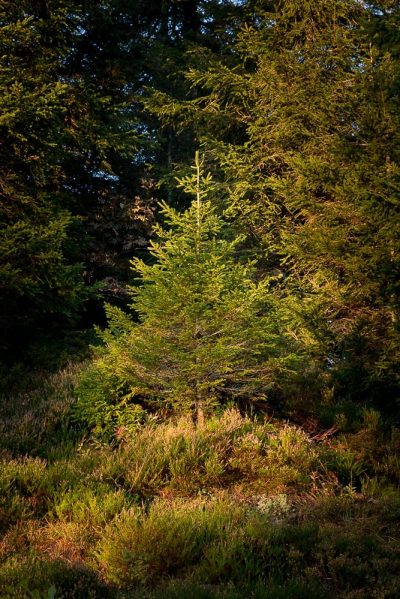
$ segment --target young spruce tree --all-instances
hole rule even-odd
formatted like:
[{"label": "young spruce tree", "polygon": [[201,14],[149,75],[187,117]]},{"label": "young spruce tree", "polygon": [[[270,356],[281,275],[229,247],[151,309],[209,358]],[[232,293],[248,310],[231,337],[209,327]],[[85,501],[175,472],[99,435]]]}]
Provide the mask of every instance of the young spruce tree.
[{"label": "young spruce tree", "polygon": [[229,189],[230,214],[238,231],[247,232],[262,270],[281,272],[282,309],[285,302],[298,338],[303,338],[305,358],[298,376],[286,390],[286,397],[304,407],[312,399],[370,402],[389,413],[398,415],[400,388],[400,275],[399,195],[400,185],[400,37],[399,33],[400,3],[389,0],[362,2],[355,0],[261,0],[245,2],[246,24],[237,33],[228,53],[196,53],[196,63],[185,74],[197,95],[180,102],[174,97],[150,95],[147,108],[158,114],[164,126],[195,132],[197,141],[204,144],[216,167],[216,178]]},{"label": "young spruce tree", "polygon": [[169,228],[158,226],[156,230],[158,241],[151,243],[151,253],[156,261],[150,265],[137,258],[133,262],[133,267],[140,275],[142,285],[131,288],[132,307],[139,317],[138,322],[117,307],[107,306],[109,327],[100,334],[104,345],[96,350],[94,363],[82,379],[79,392],[78,413],[99,432],[136,419],[141,406],[150,400],[163,400],[180,411],[191,411],[196,421],[203,417],[204,409],[224,398],[263,397],[273,382],[273,372],[282,368],[288,358],[279,357],[278,347],[281,343],[276,312],[269,291],[271,279],[254,282],[252,264],[242,264],[236,259],[242,237],[231,240],[227,238],[227,224],[206,198],[212,184],[210,175],[202,176],[198,153],[193,175],[179,180],[179,185],[196,197],[188,210],[181,214],[163,202],[162,211]]}]

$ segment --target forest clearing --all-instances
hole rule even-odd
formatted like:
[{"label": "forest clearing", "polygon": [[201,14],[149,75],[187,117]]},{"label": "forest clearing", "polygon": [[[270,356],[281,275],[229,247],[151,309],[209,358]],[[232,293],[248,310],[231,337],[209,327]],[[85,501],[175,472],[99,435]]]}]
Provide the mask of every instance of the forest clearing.
[{"label": "forest clearing", "polygon": [[0,595],[3,599],[398,599],[400,592],[400,5],[397,0],[24,0],[0,0]]}]

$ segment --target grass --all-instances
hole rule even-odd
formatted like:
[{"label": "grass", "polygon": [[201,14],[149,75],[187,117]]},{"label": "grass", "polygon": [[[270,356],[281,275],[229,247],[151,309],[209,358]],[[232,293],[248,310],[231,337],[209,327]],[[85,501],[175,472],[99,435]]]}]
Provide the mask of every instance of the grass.
[{"label": "grass", "polygon": [[196,427],[188,416],[161,422],[150,421],[133,433],[118,430],[118,441],[111,445],[95,443],[84,431],[75,428],[69,417],[78,367],[71,367],[45,380],[31,392],[2,398],[0,413],[0,596],[6,598],[91,598],[148,599],[219,598],[316,599],[320,597],[393,599],[398,596],[400,564],[399,537],[400,502],[399,431],[384,426],[376,412],[366,411],[357,429],[318,441],[297,426],[281,421],[248,418],[232,408],[205,420],[204,425]]}]

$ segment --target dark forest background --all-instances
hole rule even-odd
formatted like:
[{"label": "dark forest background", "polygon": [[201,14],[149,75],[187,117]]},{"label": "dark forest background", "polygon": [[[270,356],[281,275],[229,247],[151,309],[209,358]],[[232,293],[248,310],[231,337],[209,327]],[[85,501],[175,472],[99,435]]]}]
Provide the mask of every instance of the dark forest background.
[{"label": "dark forest background", "polygon": [[1,361],[6,385],[23,368],[54,367],[85,352],[92,324],[105,325],[104,301],[123,307],[128,301],[127,286],[133,279],[129,261],[135,257],[146,259],[154,225],[162,219],[158,206],[160,198],[180,211],[188,207],[187,199],[174,180],[189,173],[197,149],[215,180],[210,197],[216,207],[229,212],[232,233],[245,236],[238,260],[255,259],[259,275],[275,277],[270,292],[284,309],[301,356],[301,367],[279,392],[304,401],[329,394],[336,399],[369,400],[385,411],[396,412],[399,388],[399,241],[400,64],[399,3],[393,0],[370,2],[333,0],[287,1],[162,0],[149,3],[139,0],[3,0],[0,5],[1,89],[0,137],[1,141],[0,334]]}]

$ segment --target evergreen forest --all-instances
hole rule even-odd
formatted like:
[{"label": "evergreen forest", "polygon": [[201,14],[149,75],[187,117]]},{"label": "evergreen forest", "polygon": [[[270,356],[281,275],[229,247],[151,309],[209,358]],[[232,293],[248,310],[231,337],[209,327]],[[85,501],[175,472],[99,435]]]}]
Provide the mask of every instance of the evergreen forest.
[{"label": "evergreen forest", "polygon": [[0,0],[0,598],[16,599],[397,599],[400,592],[400,2],[396,0]]}]

